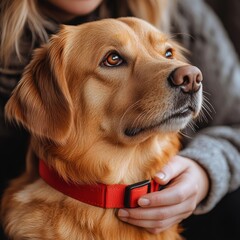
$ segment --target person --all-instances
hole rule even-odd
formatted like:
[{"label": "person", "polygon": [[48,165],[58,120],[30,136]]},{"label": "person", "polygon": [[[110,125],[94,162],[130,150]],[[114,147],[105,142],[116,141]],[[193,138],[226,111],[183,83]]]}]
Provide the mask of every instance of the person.
[{"label": "person", "polygon": [[[238,239],[240,235],[239,228],[239,208],[238,199],[240,199],[240,110],[239,106],[240,100],[240,70],[238,58],[223,28],[213,13],[202,0],[183,0],[179,1],[155,0],[67,0],[21,0],[2,0],[0,7],[1,12],[0,19],[1,38],[0,47],[0,144],[2,164],[1,169],[1,195],[8,181],[21,173],[24,168],[24,161],[29,134],[22,129],[8,124],[4,120],[4,107],[13,90],[20,78],[24,68],[30,60],[33,49],[46,42],[50,36],[58,31],[60,24],[76,25],[89,21],[110,17],[135,16],[146,20],[166,32],[172,33],[191,52],[190,61],[202,70],[204,77],[204,88],[205,102],[202,115],[194,125],[195,131],[190,131],[190,127],[186,129],[183,139],[183,150],[168,163],[162,171],[156,174],[156,181],[166,186],[163,190],[143,196],[139,200],[140,207],[135,209],[119,209],[118,216],[121,220],[144,228],[153,233],[157,233],[187,218],[182,224],[185,230],[183,234],[189,239]],[[227,228],[224,216],[233,217],[235,221]],[[205,219],[199,224],[199,217],[208,217],[209,212],[214,212],[210,222]],[[225,215],[226,207],[231,211],[231,215]],[[216,228],[213,227],[218,221],[220,225]],[[232,196],[230,200],[225,201],[228,196]],[[219,211],[218,204],[223,204]],[[188,218],[194,212],[193,218]]]}]

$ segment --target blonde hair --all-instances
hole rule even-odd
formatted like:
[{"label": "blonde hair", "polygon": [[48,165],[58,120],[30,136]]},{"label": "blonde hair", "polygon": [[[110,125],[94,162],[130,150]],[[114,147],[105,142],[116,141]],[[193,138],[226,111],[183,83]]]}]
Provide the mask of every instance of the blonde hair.
[{"label": "blonde hair", "polygon": [[50,23],[45,20],[40,14],[37,5],[37,0],[20,0],[22,1],[14,0],[2,0],[0,7],[1,12],[0,17],[0,29],[1,33],[0,50],[1,48],[0,56],[0,60],[3,65],[7,65],[12,52],[16,52],[17,57],[21,60],[20,47],[20,40],[22,36],[26,26],[28,26],[30,31],[32,35],[32,44],[38,38],[43,42],[47,40],[48,37],[45,28],[50,26]]},{"label": "blonde hair", "polygon": [[[37,40],[42,43],[47,42],[48,36],[46,29],[50,29],[53,27],[51,22],[45,19],[41,14],[38,4],[38,0],[1,0],[0,11],[1,11],[0,18],[0,34],[1,38],[0,45],[0,61],[3,66],[8,66],[11,56],[14,51],[21,62],[20,42],[27,25],[32,35],[32,44]],[[115,0],[116,1],[111,0],[111,5],[118,2],[119,6],[117,9],[117,16],[127,16],[130,12],[133,16],[141,18],[146,20],[159,28],[161,28],[166,31],[169,25],[168,6],[169,0]],[[108,1],[106,0],[101,4],[99,13],[101,18],[113,17],[111,10],[107,6]],[[35,46],[31,45],[29,51]]]}]

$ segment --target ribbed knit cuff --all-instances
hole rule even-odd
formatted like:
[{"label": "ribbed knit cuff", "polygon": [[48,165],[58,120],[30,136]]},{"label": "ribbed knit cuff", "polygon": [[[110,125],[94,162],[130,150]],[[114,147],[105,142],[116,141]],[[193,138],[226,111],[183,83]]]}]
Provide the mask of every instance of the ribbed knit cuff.
[{"label": "ribbed knit cuff", "polygon": [[223,150],[221,145],[218,140],[205,135],[201,135],[191,142],[187,148],[181,151],[179,155],[194,160],[205,169],[209,177],[210,183],[210,187],[209,192],[207,196],[197,207],[194,214],[203,214],[212,210],[215,206],[222,198],[228,191],[229,187],[230,175],[227,163],[222,150]]}]

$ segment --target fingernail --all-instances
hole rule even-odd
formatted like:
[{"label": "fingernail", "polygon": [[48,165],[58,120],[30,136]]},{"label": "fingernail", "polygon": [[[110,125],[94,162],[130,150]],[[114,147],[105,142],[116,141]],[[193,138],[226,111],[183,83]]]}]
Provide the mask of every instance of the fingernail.
[{"label": "fingernail", "polygon": [[128,222],[129,220],[129,218],[127,218],[119,217],[120,220],[124,222]]},{"label": "fingernail", "polygon": [[150,200],[145,198],[141,198],[138,200],[138,204],[141,206],[148,206],[150,204]]},{"label": "fingernail", "polygon": [[129,215],[129,214],[126,210],[120,209],[118,212],[118,216],[121,217],[128,217]]},{"label": "fingernail", "polygon": [[160,172],[158,173],[154,176],[160,179],[160,180],[164,180],[166,178],[166,174],[162,172]]}]

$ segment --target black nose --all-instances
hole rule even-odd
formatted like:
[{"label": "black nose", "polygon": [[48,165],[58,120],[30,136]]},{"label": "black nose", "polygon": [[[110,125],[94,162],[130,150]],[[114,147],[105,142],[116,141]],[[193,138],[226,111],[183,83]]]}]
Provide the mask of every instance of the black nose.
[{"label": "black nose", "polygon": [[194,66],[189,65],[187,66],[180,67],[171,72],[171,73],[168,78],[168,80],[171,86],[174,87],[179,87],[185,93],[193,93],[197,92],[200,88],[201,87],[201,83],[203,79],[201,71],[196,67]]}]

